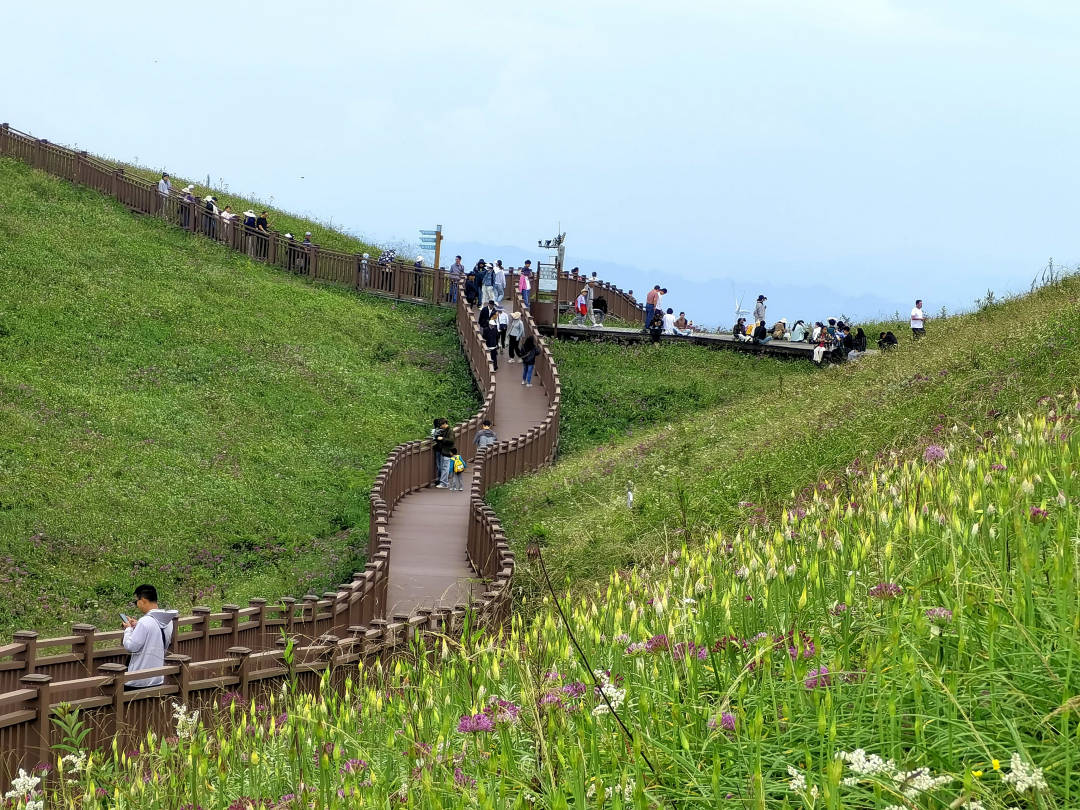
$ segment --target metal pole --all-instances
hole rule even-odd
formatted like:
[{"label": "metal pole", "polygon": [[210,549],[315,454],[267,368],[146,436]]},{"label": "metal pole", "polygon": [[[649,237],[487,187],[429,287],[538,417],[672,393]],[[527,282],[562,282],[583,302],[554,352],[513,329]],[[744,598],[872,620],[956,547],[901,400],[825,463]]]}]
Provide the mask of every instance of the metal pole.
[{"label": "metal pole", "polygon": [[437,270],[440,268],[440,257],[442,236],[441,225],[437,225],[436,229],[436,233],[434,253],[434,269]]}]

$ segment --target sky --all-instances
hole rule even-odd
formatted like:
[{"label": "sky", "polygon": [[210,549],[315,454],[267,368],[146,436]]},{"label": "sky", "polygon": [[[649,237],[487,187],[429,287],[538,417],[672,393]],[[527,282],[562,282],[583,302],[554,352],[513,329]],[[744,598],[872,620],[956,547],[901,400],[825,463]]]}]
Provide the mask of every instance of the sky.
[{"label": "sky", "polygon": [[820,318],[841,313],[861,319],[908,309],[921,296],[929,311],[966,309],[989,288],[999,294],[1023,290],[1049,258],[1066,266],[1078,262],[1075,198],[1080,192],[1076,56],[1080,3],[1043,0],[696,0],[551,0],[542,4],[426,1],[227,4],[78,3],[63,1],[6,8],[6,62],[22,72],[0,90],[0,118],[38,137],[199,178],[338,226],[380,244],[417,243],[417,229],[444,226],[444,254],[518,263],[544,257],[536,242],[566,231],[567,262],[638,293],[659,282],[671,290],[665,301],[700,322],[729,324],[736,297],[769,296],[769,316]]}]

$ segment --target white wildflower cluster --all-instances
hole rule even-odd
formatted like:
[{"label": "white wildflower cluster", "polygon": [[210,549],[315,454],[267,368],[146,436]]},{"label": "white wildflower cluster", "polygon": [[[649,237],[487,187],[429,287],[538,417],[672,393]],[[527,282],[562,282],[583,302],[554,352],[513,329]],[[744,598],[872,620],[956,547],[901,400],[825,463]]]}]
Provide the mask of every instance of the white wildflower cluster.
[{"label": "white wildflower cluster", "polygon": [[4,799],[13,801],[15,806],[24,808],[24,810],[43,810],[43,800],[34,798],[35,793],[41,781],[39,777],[27,773],[24,769],[20,768],[18,774],[12,781],[11,789],[4,794]]},{"label": "white wildflower cluster", "polygon": [[191,740],[194,736],[197,730],[199,723],[199,710],[190,710],[184,705],[173,702],[173,716],[176,726],[176,733],[178,738],[185,740]]},{"label": "white wildflower cluster", "polygon": [[789,765],[787,768],[787,772],[790,778],[788,785],[790,791],[798,793],[805,792],[807,785],[805,775],[800,771],[794,767]]},{"label": "white wildflower cluster", "polygon": [[1002,775],[1002,780],[1013,787],[1018,793],[1024,793],[1029,790],[1042,790],[1047,788],[1047,784],[1044,778],[1042,769],[1025,762],[1019,753],[1013,753],[1010,760],[1010,772]]},{"label": "white wildflower cluster", "polygon": [[85,769],[87,757],[85,752],[81,751],[76,754],[68,754],[61,757],[61,763],[65,771],[69,771],[76,774],[81,772]]},{"label": "white wildflower cluster", "polygon": [[[609,680],[605,672],[601,670],[593,670],[601,685],[599,690],[606,696],[612,707],[616,710],[621,707],[626,695],[626,690],[619,688]],[[597,716],[609,713],[608,705],[602,701],[592,710],[592,716]]]},{"label": "white wildflower cluster", "polygon": [[841,759],[855,775],[843,778],[842,783],[847,786],[853,786],[865,779],[880,777],[892,782],[892,788],[908,799],[914,799],[922,794],[936,789],[952,782],[954,777],[947,775],[934,776],[930,768],[920,768],[909,771],[901,771],[892,759],[886,760],[875,754],[868,754],[862,749],[856,749],[851,752],[839,752],[836,757]]}]

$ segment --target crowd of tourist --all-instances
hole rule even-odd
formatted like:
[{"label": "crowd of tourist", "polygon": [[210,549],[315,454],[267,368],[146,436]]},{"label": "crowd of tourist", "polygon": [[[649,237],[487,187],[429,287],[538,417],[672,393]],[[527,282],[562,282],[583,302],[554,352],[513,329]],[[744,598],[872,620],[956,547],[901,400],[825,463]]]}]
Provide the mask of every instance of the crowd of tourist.
[{"label": "crowd of tourist", "polygon": [[[766,315],[767,305],[767,295],[758,295],[751,322],[741,315],[731,329],[736,341],[759,344],[766,344],[772,341],[783,341],[814,344],[813,359],[820,364],[826,358],[836,361],[854,360],[868,353],[881,350],[888,350],[898,345],[899,341],[892,331],[880,331],[876,339],[878,350],[868,349],[868,339],[862,327],[855,327],[833,317],[811,323],[801,319],[795,321],[790,327],[786,318],[781,318],[769,326]],[[910,325],[914,340],[924,336],[926,317],[921,299],[917,299],[910,315]]]}]

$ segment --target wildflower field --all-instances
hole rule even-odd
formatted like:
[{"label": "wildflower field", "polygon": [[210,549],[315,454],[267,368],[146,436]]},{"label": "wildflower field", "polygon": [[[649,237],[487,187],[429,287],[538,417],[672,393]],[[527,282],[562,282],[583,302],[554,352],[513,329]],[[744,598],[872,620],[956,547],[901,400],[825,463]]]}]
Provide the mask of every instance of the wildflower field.
[{"label": "wildflower field", "polygon": [[11,806],[192,809],[379,807],[843,808],[995,810],[1080,807],[1078,716],[1080,528],[1077,518],[1080,401],[1073,397],[1046,398],[1033,413],[1005,420],[993,435],[960,436],[905,455],[892,453],[854,472],[842,487],[827,479],[735,534],[718,534],[695,547],[676,549],[643,571],[615,573],[589,597],[545,598],[529,618],[517,614],[504,634],[471,633],[461,640],[426,636],[426,651],[380,668],[353,671],[344,692],[307,696],[290,689],[251,706],[223,697],[221,710],[200,716],[176,706],[176,735],[88,758],[71,745],[66,761],[24,776],[7,795]]}]

